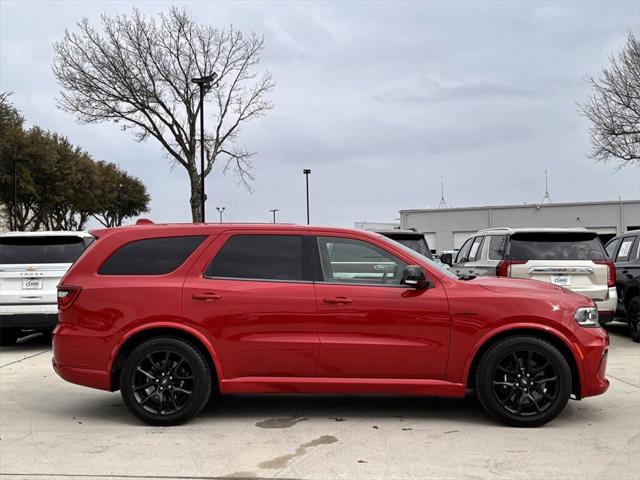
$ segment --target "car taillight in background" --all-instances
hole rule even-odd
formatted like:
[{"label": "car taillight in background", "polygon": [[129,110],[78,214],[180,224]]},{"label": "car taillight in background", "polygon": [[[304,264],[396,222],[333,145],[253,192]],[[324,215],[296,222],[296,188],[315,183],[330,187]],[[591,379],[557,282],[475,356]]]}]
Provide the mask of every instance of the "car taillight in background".
[{"label": "car taillight in background", "polygon": [[499,262],[496,268],[496,275],[499,277],[509,277],[510,273],[510,269],[511,265],[518,264],[523,264],[527,263],[527,260],[503,260]]},{"label": "car taillight in background", "polygon": [[58,286],[57,293],[57,298],[58,310],[61,311],[66,309],[70,307],[75,301],[79,295],[81,291],[81,287],[73,286]]},{"label": "car taillight in background", "polygon": [[609,259],[598,259],[593,261],[594,263],[599,264],[606,264],[608,267],[608,287],[615,287],[616,283],[616,275],[615,266],[613,261]]}]

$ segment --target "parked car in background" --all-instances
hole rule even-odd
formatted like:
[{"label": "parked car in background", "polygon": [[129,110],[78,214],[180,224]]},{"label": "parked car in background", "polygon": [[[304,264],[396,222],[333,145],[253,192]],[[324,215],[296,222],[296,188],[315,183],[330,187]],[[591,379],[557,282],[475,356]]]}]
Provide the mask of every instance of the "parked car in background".
[{"label": "parked car in background", "polygon": [[573,290],[594,300],[599,310],[600,323],[604,324],[612,320],[617,306],[616,279],[616,270],[595,232],[582,228],[493,228],[479,231],[465,242],[452,262],[452,271],[457,274],[467,276],[490,276],[524,278],[539,280]]},{"label": "parked car in background", "polygon": [[605,248],[610,258],[614,261],[616,268],[616,286],[618,298],[618,312],[625,315],[627,319],[630,333],[634,341],[640,342],[640,238],[640,230],[634,230],[613,238],[607,243]]},{"label": "parked car in background", "polygon": [[424,234],[411,230],[394,229],[390,230],[378,230],[374,232],[396,241],[428,258],[433,260],[433,256]]},{"label": "parked car in background", "polygon": [[134,415],[152,425],[171,425],[189,420],[205,406],[213,393],[292,393],[389,394],[462,397],[473,387],[486,411],[508,425],[535,427],[550,421],[564,408],[570,396],[578,399],[606,392],[609,383],[605,376],[609,337],[597,324],[598,313],[591,300],[565,289],[541,282],[486,278],[464,281],[396,241],[366,231],[278,224],[189,224],[185,225],[140,225],[94,231],[97,241],[70,269],[58,286],[59,322],[53,334],[53,365],[56,372],[70,382],[109,391],[121,390],[123,401]]},{"label": "parked car in background", "polygon": [[21,333],[27,330],[52,331],[57,322],[57,286],[63,275],[93,240],[92,236],[86,232],[48,231],[38,232],[10,232],[0,235],[0,344],[5,346],[14,344]]}]

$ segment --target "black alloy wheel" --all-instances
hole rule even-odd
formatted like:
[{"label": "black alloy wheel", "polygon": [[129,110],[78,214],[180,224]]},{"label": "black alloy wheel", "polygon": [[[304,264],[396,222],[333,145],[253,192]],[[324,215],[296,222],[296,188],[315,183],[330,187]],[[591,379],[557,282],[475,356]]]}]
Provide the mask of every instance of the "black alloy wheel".
[{"label": "black alloy wheel", "polygon": [[157,337],[143,343],[134,349],[127,359],[121,373],[120,383],[123,400],[132,413],[147,423],[154,425],[172,425],[182,423],[196,415],[207,403],[211,393],[212,384],[210,368],[200,352],[188,342],[174,337]]},{"label": "black alloy wheel", "polygon": [[476,372],[476,390],[480,401],[486,411],[499,420],[509,425],[523,427],[533,427],[542,425],[554,418],[562,411],[568,401],[572,385],[571,369],[564,355],[552,344],[546,340],[537,337],[525,335],[518,335],[498,341],[483,354]]},{"label": "black alloy wheel", "polygon": [[494,394],[499,403],[508,411],[516,415],[527,416],[535,415],[544,411],[551,406],[557,397],[559,378],[555,367],[546,357],[536,351],[524,349],[513,351],[505,356],[497,363],[492,380]]}]

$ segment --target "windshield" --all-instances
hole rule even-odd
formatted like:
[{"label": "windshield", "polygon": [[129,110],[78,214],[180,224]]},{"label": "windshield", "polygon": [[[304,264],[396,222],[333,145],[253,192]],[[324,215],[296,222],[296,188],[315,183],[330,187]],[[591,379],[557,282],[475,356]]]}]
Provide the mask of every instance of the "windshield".
[{"label": "windshield", "polygon": [[81,237],[71,236],[37,236],[21,237],[17,236],[0,238],[0,264],[32,264],[55,263],[73,263],[79,257],[83,250],[83,241]]},{"label": "windshield", "polygon": [[390,239],[381,235],[387,242],[393,241],[396,247],[400,247],[404,252],[413,258],[419,263],[423,263],[425,262],[431,267],[445,274],[451,278],[458,279],[458,276],[453,273],[446,268],[442,265],[423,255],[401,243]]},{"label": "windshield", "polygon": [[518,233],[511,236],[508,255],[508,259],[521,260],[599,260],[606,258],[606,253],[595,233],[589,232],[554,233],[550,232],[536,232],[534,233]]}]

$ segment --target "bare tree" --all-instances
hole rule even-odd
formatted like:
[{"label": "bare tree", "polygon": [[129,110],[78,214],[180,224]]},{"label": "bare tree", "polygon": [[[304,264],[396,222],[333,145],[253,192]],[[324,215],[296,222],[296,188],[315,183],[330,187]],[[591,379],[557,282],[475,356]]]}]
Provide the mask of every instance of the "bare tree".
[{"label": "bare tree", "polygon": [[592,97],[581,107],[581,111],[590,121],[590,133],[592,148],[590,156],[597,160],[617,159],[622,166],[640,161],[640,41],[629,31],[625,46],[619,54],[611,57],[609,67],[604,69],[599,79],[587,78],[594,90]]},{"label": "bare tree", "polygon": [[273,107],[267,97],[275,85],[269,71],[257,72],[265,40],[254,33],[246,36],[232,27],[222,29],[197,24],[182,10],[173,8],[166,14],[160,14],[157,20],[147,18],[135,9],[130,15],[101,16],[102,33],[91,27],[86,19],[77,24],[79,32],[66,31],[63,39],[54,45],[55,53],[53,71],[62,89],[58,100],[61,108],[76,115],[80,121],[88,123],[111,121],[120,124],[123,130],[132,129],[138,142],[151,137],[159,141],[170,159],[187,170],[191,188],[190,201],[193,221],[202,221],[200,177],[196,164],[199,149],[197,119],[201,109],[198,86],[192,83],[192,78],[218,73],[218,80],[206,97],[214,104],[214,122],[209,121],[205,137],[206,161],[204,176],[209,175],[216,163],[222,163],[224,172],[232,170],[250,191],[254,153],[238,145],[238,134],[243,123],[265,114]]}]

